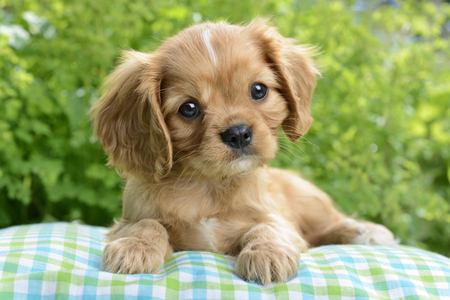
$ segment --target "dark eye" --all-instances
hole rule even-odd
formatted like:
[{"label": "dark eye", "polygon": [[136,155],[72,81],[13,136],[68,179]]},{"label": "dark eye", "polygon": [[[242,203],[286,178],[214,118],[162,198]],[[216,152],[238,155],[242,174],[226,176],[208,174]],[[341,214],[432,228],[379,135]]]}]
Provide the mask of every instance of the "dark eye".
[{"label": "dark eye", "polygon": [[194,118],[198,116],[200,112],[199,108],[195,103],[191,102],[187,102],[183,104],[180,107],[178,112],[183,116],[190,119]]},{"label": "dark eye", "polygon": [[267,95],[268,91],[268,89],[264,84],[258,83],[256,84],[254,84],[251,89],[251,95],[252,99],[259,101],[264,99]]}]

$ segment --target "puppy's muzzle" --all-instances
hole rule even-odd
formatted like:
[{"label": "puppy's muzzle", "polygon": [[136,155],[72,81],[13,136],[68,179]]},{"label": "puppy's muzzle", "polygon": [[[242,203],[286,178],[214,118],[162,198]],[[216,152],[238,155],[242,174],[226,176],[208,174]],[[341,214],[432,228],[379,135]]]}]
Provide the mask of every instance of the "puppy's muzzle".
[{"label": "puppy's muzzle", "polygon": [[225,131],[222,134],[222,141],[227,145],[230,147],[243,150],[245,148],[251,143],[252,137],[252,131],[250,127],[246,125],[240,124],[242,125],[237,125],[229,128]]}]

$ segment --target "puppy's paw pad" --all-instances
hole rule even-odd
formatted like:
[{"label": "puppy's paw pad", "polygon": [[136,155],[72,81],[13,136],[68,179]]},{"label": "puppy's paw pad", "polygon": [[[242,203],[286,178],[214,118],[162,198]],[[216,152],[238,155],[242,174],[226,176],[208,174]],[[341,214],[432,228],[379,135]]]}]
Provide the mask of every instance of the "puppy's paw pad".
[{"label": "puppy's paw pad", "polygon": [[149,274],[156,273],[164,264],[164,256],[162,251],[151,245],[144,240],[134,237],[129,237],[127,238],[122,238],[109,243],[105,248],[102,255],[102,266],[104,271],[115,273],[128,274],[132,274],[145,273]]},{"label": "puppy's paw pad", "polygon": [[251,243],[246,246],[237,257],[236,264],[236,274],[245,280],[251,282],[258,281],[265,285],[273,281],[280,281],[284,282],[295,275],[297,272],[299,264],[299,252],[293,247],[283,247],[279,245],[275,245]]}]

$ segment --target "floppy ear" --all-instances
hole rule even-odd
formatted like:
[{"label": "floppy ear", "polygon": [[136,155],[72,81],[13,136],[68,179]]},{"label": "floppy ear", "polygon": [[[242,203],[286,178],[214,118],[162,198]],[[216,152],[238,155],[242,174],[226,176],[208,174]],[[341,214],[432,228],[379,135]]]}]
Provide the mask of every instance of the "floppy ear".
[{"label": "floppy ear", "polygon": [[321,75],[315,67],[311,58],[313,49],[295,45],[295,40],[282,37],[273,27],[266,25],[266,20],[262,19],[256,19],[245,28],[255,37],[265,56],[266,60],[270,65],[276,75],[281,86],[280,92],[287,101],[289,109],[289,116],[282,122],[282,127],[289,139],[294,142],[307,132],[313,120],[310,115],[310,103],[314,89],[316,80],[316,75]]},{"label": "floppy ear", "polygon": [[93,106],[90,111],[94,126],[94,131],[109,157],[108,166],[115,166],[121,175],[126,177],[131,174],[153,178],[157,181],[169,173],[172,165],[172,148],[168,129],[165,123],[161,109],[160,88],[161,78],[156,66],[154,66],[152,54],[148,54],[132,51],[126,51],[123,61],[108,78],[105,84],[107,91]]}]

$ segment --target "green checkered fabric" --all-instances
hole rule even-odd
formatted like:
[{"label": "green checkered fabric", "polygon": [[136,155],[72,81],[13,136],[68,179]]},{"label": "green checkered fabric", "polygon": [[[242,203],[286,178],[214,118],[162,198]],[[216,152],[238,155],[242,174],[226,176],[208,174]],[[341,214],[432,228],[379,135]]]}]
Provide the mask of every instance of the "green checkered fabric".
[{"label": "green checkered fabric", "polygon": [[276,283],[263,286],[257,283],[248,283],[236,276],[234,270],[235,258],[206,252],[177,252],[167,261],[162,271],[155,275],[143,274],[133,275],[111,274],[100,270],[101,252],[105,245],[103,238],[108,229],[97,227],[66,223],[54,223],[12,227],[0,230],[0,299],[151,299],[341,299],[450,299],[450,260],[440,255],[409,247],[346,246],[328,246],[311,249],[308,253],[302,254],[297,276],[284,283]]}]

